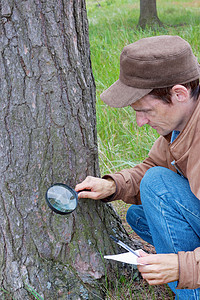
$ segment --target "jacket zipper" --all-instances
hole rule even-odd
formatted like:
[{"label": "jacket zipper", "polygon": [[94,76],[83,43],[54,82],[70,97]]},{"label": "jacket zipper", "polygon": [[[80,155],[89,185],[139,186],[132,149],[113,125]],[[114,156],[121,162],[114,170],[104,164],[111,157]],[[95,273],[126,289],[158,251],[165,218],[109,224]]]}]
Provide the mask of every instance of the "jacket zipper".
[{"label": "jacket zipper", "polygon": [[177,171],[177,173],[178,173],[185,178],[184,174],[183,173],[180,169],[175,162],[174,160],[171,164],[174,166]]}]

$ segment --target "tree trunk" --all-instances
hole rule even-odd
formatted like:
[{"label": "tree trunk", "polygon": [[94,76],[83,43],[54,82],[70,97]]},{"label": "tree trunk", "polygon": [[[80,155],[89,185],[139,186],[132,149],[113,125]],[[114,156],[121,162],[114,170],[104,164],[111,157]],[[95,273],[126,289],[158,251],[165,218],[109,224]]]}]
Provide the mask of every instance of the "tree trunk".
[{"label": "tree trunk", "polygon": [[31,287],[45,299],[98,299],[102,296],[105,276],[103,255],[118,250],[109,239],[109,234],[116,235],[126,241],[128,237],[112,207],[99,201],[80,200],[76,211],[66,217],[58,215],[50,211],[45,202],[45,191],[54,182],[64,182],[73,187],[88,175],[99,176],[95,111],[95,86],[91,68],[86,10],[84,0],[29,0],[2,0],[1,46],[0,67],[1,72],[0,147],[0,170],[1,174],[0,189],[0,283],[1,281],[0,298],[20,300],[33,298],[27,286]]},{"label": "tree trunk", "polygon": [[162,26],[162,22],[159,19],[157,14],[156,1],[157,0],[140,0],[140,16],[138,25],[144,29],[146,26],[153,27],[158,26]]}]

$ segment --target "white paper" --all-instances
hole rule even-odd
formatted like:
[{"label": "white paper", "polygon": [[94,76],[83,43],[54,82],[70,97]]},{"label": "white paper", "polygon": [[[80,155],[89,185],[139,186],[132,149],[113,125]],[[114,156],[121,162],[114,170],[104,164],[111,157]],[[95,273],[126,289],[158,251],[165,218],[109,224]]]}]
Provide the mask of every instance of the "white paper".
[{"label": "white paper", "polygon": [[[104,258],[118,261],[130,264],[139,265],[141,265],[137,263],[137,259],[138,257],[134,254],[130,252],[125,252],[127,253],[123,253],[115,255],[108,255],[104,256]],[[138,254],[139,254],[139,250],[134,251]]]}]

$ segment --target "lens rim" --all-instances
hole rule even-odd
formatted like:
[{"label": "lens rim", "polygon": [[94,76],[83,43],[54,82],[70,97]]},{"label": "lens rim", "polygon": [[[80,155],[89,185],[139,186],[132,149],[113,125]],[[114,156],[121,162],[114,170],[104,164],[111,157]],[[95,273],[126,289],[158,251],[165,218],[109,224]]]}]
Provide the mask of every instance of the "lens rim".
[{"label": "lens rim", "polygon": [[[71,213],[76,209],[78,202],[78,194],[74,189],[67,185],[62,183],[54,183],[56,184],[52,184],[47,190],[45,195],[46,201],[50,209],[54,211],[56,213],[62,215],[70,214]],[[76,205],[74,209],[69,212],[65,212],[58,210],[53,206],[51,204],[49,201],[49,199],[47,195],[50,188],[54,187],[55,186],[62,186],[68,189],[75,197],[76,201]]]}]

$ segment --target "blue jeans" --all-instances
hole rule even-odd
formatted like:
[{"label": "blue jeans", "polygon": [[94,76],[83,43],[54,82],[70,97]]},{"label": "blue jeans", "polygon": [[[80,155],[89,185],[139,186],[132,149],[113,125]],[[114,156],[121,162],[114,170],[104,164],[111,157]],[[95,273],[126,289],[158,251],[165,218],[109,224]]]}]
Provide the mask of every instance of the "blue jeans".
[{"label": "blue jeans", "polygon": [[[153,167],[147,171],[141,182],[140,191],[142,205],[132,205],[127,212],[127,221],[132,228],[142,239],[155,246],[156,252],[159,253],[178,253],[178,251],[193,251],[195,248],[200,247],[200,201],[192,193],[187,179],[166,168],[160,167]],[[168,284],[176,295],[176,299],[187,300],[200,299],[200,288],[196,289],[176,289],[177,282],[173,282]]]}]

